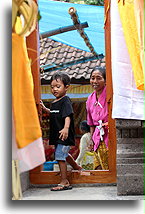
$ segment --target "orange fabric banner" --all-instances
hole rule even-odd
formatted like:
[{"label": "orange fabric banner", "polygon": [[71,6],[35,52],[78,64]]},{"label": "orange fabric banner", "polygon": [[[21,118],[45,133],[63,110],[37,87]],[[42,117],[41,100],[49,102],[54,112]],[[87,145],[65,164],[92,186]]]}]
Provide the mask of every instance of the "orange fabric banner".
[{"label": "orange fabric banner", "polygon": [[16,141],[18,148],[22,148],[33,142],[42,136],[42,135],[39,122],[38,115],[34,98],[33,89],[33,81],[31,71],[30,62],[27,53],[26,44],[24,38],[14,33],[12,35],[12,104],[14,116],[14,120],[16,137]]}]

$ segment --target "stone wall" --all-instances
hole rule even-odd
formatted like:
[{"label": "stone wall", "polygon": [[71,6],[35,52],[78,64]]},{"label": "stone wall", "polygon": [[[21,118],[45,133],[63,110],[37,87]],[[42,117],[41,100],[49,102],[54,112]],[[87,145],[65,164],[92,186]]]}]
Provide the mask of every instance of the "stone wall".
[{"label": "stone wall", "polygon": [[29,176],[29,172],[27,171],[28,172],[24,172],[20,174],[21,187],[22,191],[23,192],[27,190],[28,188],[29,190],[30,185]]},{"label": "stone wall", "polygon": [[143,177],[144,171],[143,167],[144,159],[144,134],[143,121],[133,120],[128,120],[116,119],[117,142],[117,191],[118,195],[143,195],[144,191],[144,181]]}]

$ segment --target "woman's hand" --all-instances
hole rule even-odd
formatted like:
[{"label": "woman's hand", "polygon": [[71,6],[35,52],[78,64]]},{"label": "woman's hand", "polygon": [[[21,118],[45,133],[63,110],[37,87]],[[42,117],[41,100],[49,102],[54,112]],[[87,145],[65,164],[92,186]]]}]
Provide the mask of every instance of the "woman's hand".
[{"label": "woman's hand", "polygon": [[108,122],[104,123],[102,123],[102,128],[103,126],[108,129]]}]

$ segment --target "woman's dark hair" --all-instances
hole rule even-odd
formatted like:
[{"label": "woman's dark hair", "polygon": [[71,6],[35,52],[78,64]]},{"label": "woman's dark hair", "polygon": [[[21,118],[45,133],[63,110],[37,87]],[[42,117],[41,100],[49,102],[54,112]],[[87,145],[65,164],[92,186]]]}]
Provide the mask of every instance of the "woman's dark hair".
[{"label": "woman's dark hair", "polygon": [[64,86],[69,85],[70,85],[70,82],[71,80],[68,74],[67,73],[58,71],[59,72],[55,72],[52,76],[50,80],[50,84],[53,80],[56,80],[57,82],[58,79],[62,81],[64,85]]},{"label": "woman's dark hair", "polygon": [[90,132],[90,126],[88,125],[86,120],[85,120],[81,122],[80,125],[80,129],[83,131]]},{"label": "woman's dark hair", "polygon": [[100,66],[96,67],[91,71],[90,78],[91,78],[93,72],[97,70],[101,73],[105,81],[106,81],[106,68],[104,67],[98,67]]}]

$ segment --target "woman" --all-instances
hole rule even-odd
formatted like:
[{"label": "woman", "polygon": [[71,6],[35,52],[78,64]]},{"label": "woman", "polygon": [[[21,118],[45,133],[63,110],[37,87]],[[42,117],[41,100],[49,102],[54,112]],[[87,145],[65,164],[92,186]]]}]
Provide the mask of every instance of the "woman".
[{"label": "woman", "polygon": [[94,146],[94,151],[96,152],[97,160],[97,165],[96,169],[108,170],[108,109],[106,99],[106,75],[105,68],[103,67],[95,67],[91,73],[90,78],[90,83],[94,91],[88,98],[86,103],[87,113],[87,118],[88,124],[90,127],[91,139],[93,140]]}]

